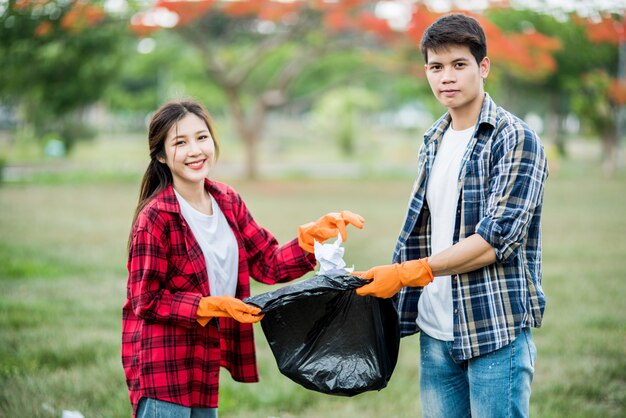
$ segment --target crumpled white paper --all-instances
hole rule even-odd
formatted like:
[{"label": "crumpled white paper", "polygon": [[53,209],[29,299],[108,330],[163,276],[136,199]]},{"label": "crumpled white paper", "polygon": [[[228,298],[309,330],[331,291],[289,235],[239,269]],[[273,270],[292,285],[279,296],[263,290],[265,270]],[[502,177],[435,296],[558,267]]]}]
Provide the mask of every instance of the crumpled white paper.
[{"label": "crumpled white paper", "polygon": [[342,239],[341,234],[338,234],[338,238],[334,243],[324,244],[314,241],[314,255],[319,265],[319,269],[317,275],[341,275],[354,271],[354,266],[349,268],[345,267],[346,263],[343,259],[345,248],[341,248]]}]

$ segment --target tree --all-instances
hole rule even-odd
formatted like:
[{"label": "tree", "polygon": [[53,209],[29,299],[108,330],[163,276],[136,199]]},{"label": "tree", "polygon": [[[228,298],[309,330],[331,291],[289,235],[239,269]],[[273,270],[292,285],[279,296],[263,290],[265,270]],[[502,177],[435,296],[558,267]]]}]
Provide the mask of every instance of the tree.
[{"label": "tree", "polygon": [[[618,47],[624,54],[626,47],[626,14],[616,15],[604,14],[600,19],[595,21],[578,19],[579,24],[585,27],[589,41],[596,47],[613,47],[615,52],[607,62],[599,63],[598,68],[583,74],[581,88],[573,89],[574,95],[573,105],[582,119],[588,122],[593,131],[600,136],[602,142],[603,158],[603,169],[606,175],[611,176],[616,172],[620,131],[620,117],[626,103],[626,68],[619,68]],[[622,56],[621,60],[626,60],[626,56]]]},{"label": "tree", "polygon": [[[619,37],[616,31],[607,34],[607,28],[602,26],[599,37],[596,42],[588,30],[591,20],[581,18],[574,14],[565,15],[566,19],[561,19],[549,14],[528,10],[516,10],[506,11],[497,9],[489,12],[489,17],[500,27],[512,30],[532,30],[546,34],[559,40],[562,47],[554,52],[557,71],[551,72],[545,78],[531,79],[509,72],[509,82],[516,86],[518,91],[536,93],[532,99],[538,108],[544,108],[547,115],[548,137],[552,138],[561,155],[565,155],[565,136],[563,130],[563,122],[568,114],[574,112],[581,120],[589,122],[591,127],[599,127],[594,118],[602,119],[606,122],[607,118],[591,114],[592,109],[587,105],[598,104],[597,111],[602,114],[605,108],[610,107],[608,91],[600,92],[599,88],[603,83],[591,86],[603,77],[586,76],[599,70],[614,77],[617,69],[617,48],[606,41],[607,37],[617,42]],[[609,144],[616,142],[606,135],[607,131],[603,128],[602,132],[595,130],[604,144],[605,160],[613,153]],[[596,96],[583,106],[572,104],[587,98],[576,99],[583,91]],[[616,127],[615,122],[611,122],[611,129]]]},{"label": "tree", "polygon": [[[325,0],[240,0],[235,2],[221,0],[157,0],[153,6],[134,16],[130,24],[141,37],[160,29],[172,29],[197,50],[201,56],[208,79],[223,92],[229,113],[246,148],[248,178],[257,177],[256,148],[262,133],[265,119],[269,111],[283,106],[299,97],[315,94],[332,87],[385,71],[388,84],[394,76],[413,76],[416,83],[423,84],[423,64],[419,58],[419,41],[425,28],[440,15],[419,4],[403,3],[410,6],[403,17],[404,26],[392,28],[390,21],[375,14],[379,2],[364,0],[329,1]],[[552,38],[520,31],[514,33],[504,32],[482,15],[475,15],[484,26],[491,43],[490,53],[498,56],[497,62],[508,70],[515,71],[520,68],[542,77],[556,67],[550,53],[559,46]],[[344,60],[344,65],[334,66],[337,60]],[[315,90],[307,89],[303,86],[315,86]],[[316,76],[315,83],[311,83],[312,75]],[[346,66],[345,56],[351,59]]]},{"label": "tree", "polygon": [[[223,91],[228,111],[245,146],[246,152],[246,171],[248,179],[258,177],[257,146],[269,111],[284,106],[295,98],[316,94],[328,87],[358,76],[365,66],[353,52],[360,47],[391,38],[394,34],[386,21],[374,16],[370,2],[362,0],[351,0],[339,2],[313,1],[282,2],[267,0],[243,0],[235,2],[210,0],[188,1],[159,0],[149,9],[133,17],[131,24],[138,34],[146,35],[157,29],[170,27],[195,48],[201,56],[208,79]],[[345,61],[347,56],[351,62],[341,66],[344,71],[340,74],[328,64],[333,60]],[[317,83],[306,82],[315,75]]]},{"label": "tree", "polygon": [[[559,39],[528,27],[517,25],[507,30],[502,29],[505,25],[499,24],[498,18],[500,14],[507,16],[511,14],[517,16],[516,11],[508,8],[495,8],[479,13],[462,10],[454,10],[453,12],[466,14],[478,20],[484,29],[488,46],[488,54],[491,59],[492,65],[488,85],[490,91],[505,90],[502,92],[505,97],[514,95],[510,80],[523,80],[535,82],[544,80],[556,71],[557,66],[554,54],[562,47]],[[377,64],[395,77],[388,77],[388,83],[396,83],[396,78],[410,76],[413,80],[413,94],[419,91],[419,96],[430,96],[430,89],[426,82],[416,83],[425,79],[424,64],[419,47],[424,30],[444,14],[433,12],[423,5],[418,5],[413,8],[412,15],[406,30],[387,55],[387,61],[382,63],[379,54]],[[436,104],[436,110],[440,113],[440,105]],[[407,81],[402,79],[401,83],[406,85]],[[421,101],[428,101],[422,97]]]},{"label": "tree", "polygon": [[121,59],[120,48],[125,32],[120,20],[107,15],[103,7],[98,3],[79,0],[68,1],[36,0],[10,0],[0,11],[0,60],[3,68],[0,74],[0,101],[20,107],[24,122],[34,126],[36,136],[41,137],[48,132],[60,134],[69,148],[83,131],[80,117],[80,110],[99,99],[107,86],[114,77]]},{"label": "tree", "polygon": [[626,85],[622,85],[603,70],[597,70],[585,74],[581,81],[577,93],[573,95],[572,107],[587,123],[591,131],[599,135],[602,142],[603,164],[603,172],[610,177],[616,170],[618,141],[618,114],[620,104],[626,103]]},{"label": "tree", "polygon": [[376,96],[369,90],[363,88],[348,86],[331,90],[324,94],[315,104],[312,109],[314,123],[320,133],[328,135],[336,138],[342,152],[344,156],[349,156],[353,154],[355,149],[355,137],[359,120],[365,112],[377,110],[380,106],[380,102]]}]

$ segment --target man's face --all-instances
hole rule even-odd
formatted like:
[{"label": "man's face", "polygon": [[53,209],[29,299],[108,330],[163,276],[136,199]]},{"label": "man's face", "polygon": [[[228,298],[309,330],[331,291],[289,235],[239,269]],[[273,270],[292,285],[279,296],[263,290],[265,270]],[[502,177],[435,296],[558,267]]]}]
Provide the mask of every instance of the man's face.
[{"label": "man's face", "polygon": [[483,81],[489,73],[490,63],[487,56],[478,64],[467,46],[450,45],[443,49],[436,51],[428,50],[428,61],[425,65],[425,71],[430,86],[435,96],[445,107],[454,112],[462,112],[466,109],[472,109],[478,100],[482,105],[484,92]]}]

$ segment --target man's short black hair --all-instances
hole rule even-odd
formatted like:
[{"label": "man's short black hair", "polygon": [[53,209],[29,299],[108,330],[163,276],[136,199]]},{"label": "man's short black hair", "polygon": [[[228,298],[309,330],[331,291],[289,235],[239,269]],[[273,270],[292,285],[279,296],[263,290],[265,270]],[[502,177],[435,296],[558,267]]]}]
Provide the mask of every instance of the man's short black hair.
[{"label": "man's short black hair", "polygon": [[437,20],[428,27],[423,35],[421,43],[421,52],[426,63],[428,62],[428,50],[437,51],[444,49],[450,46],[467,46],[479,65],[487,53],[487,46],[485,34],[482,27],[476,19],[466,15],[460,14],[451,14],[442,17]]}]

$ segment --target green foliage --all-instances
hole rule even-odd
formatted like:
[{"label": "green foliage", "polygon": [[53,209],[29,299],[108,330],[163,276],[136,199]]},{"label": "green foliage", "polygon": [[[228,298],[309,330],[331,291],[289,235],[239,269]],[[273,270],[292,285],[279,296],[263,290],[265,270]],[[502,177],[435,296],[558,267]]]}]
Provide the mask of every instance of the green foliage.
[{"label": "green foliage", "polygon": [[331,53],[321,57],[307,67],[294,83],[291,89],[295,102],[303,101],[310,106],[328,91],[347,84],[374,91],[371,94],[377,94],[374,87],[380,84],[381,79],[385,79],[389,76],[369,63],[364,59],[362,51],[356,49]]},{"label": "green foliage", "polygon": [[362,88],[347,86],[349,87],[338,88],[327,92],[316,102],[312,110],[314,124],[321,135],[328,135],[334,138],[339,145],[343,155],[350,156],[355,152],[355,139],[359,132],[359,120],[369,112],[379,109],[381,104],[377,96],[368,90]]},{"label": "green foliage", "polygon": [[[188,27],[177,29],[173,31],[179,34],[193,54],[194,58],[186,61],[194,65],[198,64],[205,74],[194,72],[195,79],[199,80],[203,75],[203,82],[212,86],[214,96],[221,101],[223,109],[226,102],[226,89],[235,88],[246,108],[251,109],[264,92],[277,90],[285,78],[284,70],[300,61],[307,62],[307,65],[297,71],[297,75],[288,85],[285,91],[290,101],[301,102],[310,105],[314,96],[338,83],[343,83],[349,78],[364,78],[368,71],[363,71],[364,65],[361,52],[358,48],[347,48],[335,49],[333,41],[318,27],[320,15],[314,14],[303,16],[300,28],[280,28],[273,33],[262,33],[255,28],[259,21],[249,18],[227,16],[216,9],[202,17]],[[222,75],[230,81],[219,80],[207,69],[210,62],[218,62],[222,70]],[[247,67],[252,56],[255,64],[247,75],[240,80],[233,76],[243,68]],[[288,36],[281,30],[287,30],[293,32]],[[309,55],[315,55],[316,59],[309,61]],[[260,48],[264,49],[260,55],[256,55]],[[186,49],[179,43],[179,49]]]},{"label": "green foliage", "polygon": [[[130,38],[124,48],[125,59],[120,65],[117,79],[104,94],[105,103],[116,113],[121,114],[135,112],[146,114],[155,110],[159,105],[168,100],[188,96],[195,97],[208,107],[212,114],[224,114],[224,102],[223,93],[206,76],[201,57],[196,50],[174,33],[163,30],[147,38]],[[138,43],[146,40],[154,43],[154,49],[140,54],[137,49]]]},{"label": "green foliage", "polygon": [[548,36],[558,38],[563,46],[553,54],[557,64],[557,70],[548,76],[541,85],[546,89],[562,90],[570,87],[571,81],[579,79],[582,74],[595,69],[603,69],[612,74],[616,74],[617,68],[617,47],[604,43],[600,44],[592,43],[588,38],[584,26],[575,22],[573,16],[569,16],[565,19],[561,19],[549,14],[526,9],[505,9],[495,8],[488,11],[488,18],[503,30],[519,32],[525,30],[534,30]]},{"label": "green foliage", "polygon": [[[594,43],[589,40],[584,25],[577,21],[574,15],[558,18],[552,15],[529,10],[503,9],[489,9],[488,18],[505,31],[534,30],[560,40],[562,47],[554,53],[557,70],[541,81],[534,81],[510,74],[502,74],[499,82],[503,99],[501,103],[515,113],[523,115],[530,110],[537,113],[547,115],[546,124],[551,128],[547,135],[556,144],[558,152],[565,154],[565,142],[567,137],[564,133],[561,121],[570,113],[575,114],[583,123],[583,130],[597,136],[606,144],[613,144],[616,128],[616,116],[608,117],[604,109],[611,107],[606,94],[598,94],[597,85],[593,88],[589,86],[583,88],[582,83],[588,73],[600,72],[614,76],[618,70],[618,51],[616,46],[606,43]],[[584,94],[591,94],[590,99]]]},{"label": "green foliage", "polygon": [[51,1],[44,8],[34,2],[26,6],[19,7],[12,0],[0,16],[0,59],[4,68],[0,75],[0,102],[10,103],[20,108],[23,121],[35,127],[35,137],[40,137],[47,132],[62,134],[67,146],[71,148],[75,141],[90,136],[76,119],[82,108],[97,101],[115,77],[122,58],[121,46],[128,35],[125,21],[105,16],[101,21],[85,27],[70,26],[62,20],[72,11],[75,2]]},{"label": "green foliage", "polygon": [[616,124],[617,112],[617,108],[608,100],[607,96],[610,90],[612,80],[607,73],[601,70],[597,70],[587,74],[574,86],[570,86],[570,91],[572,91],[572,107],[583,120],[588,123],[592,133],[610,134],[615,133],[610,131]]},{"label": "green foliage", "polygon": [[159,91],[161,85],[164,71],[162,67],[167,61],[166,57],[159,60],[154,54],[137,54],[137,39],[130,39],[125,48],[125,59],[120,66],[118,76],[110,88],[105,91],[104,100],[110,110],[117,113],[132,112],[147,112],[156,108],[160,102]]}]

